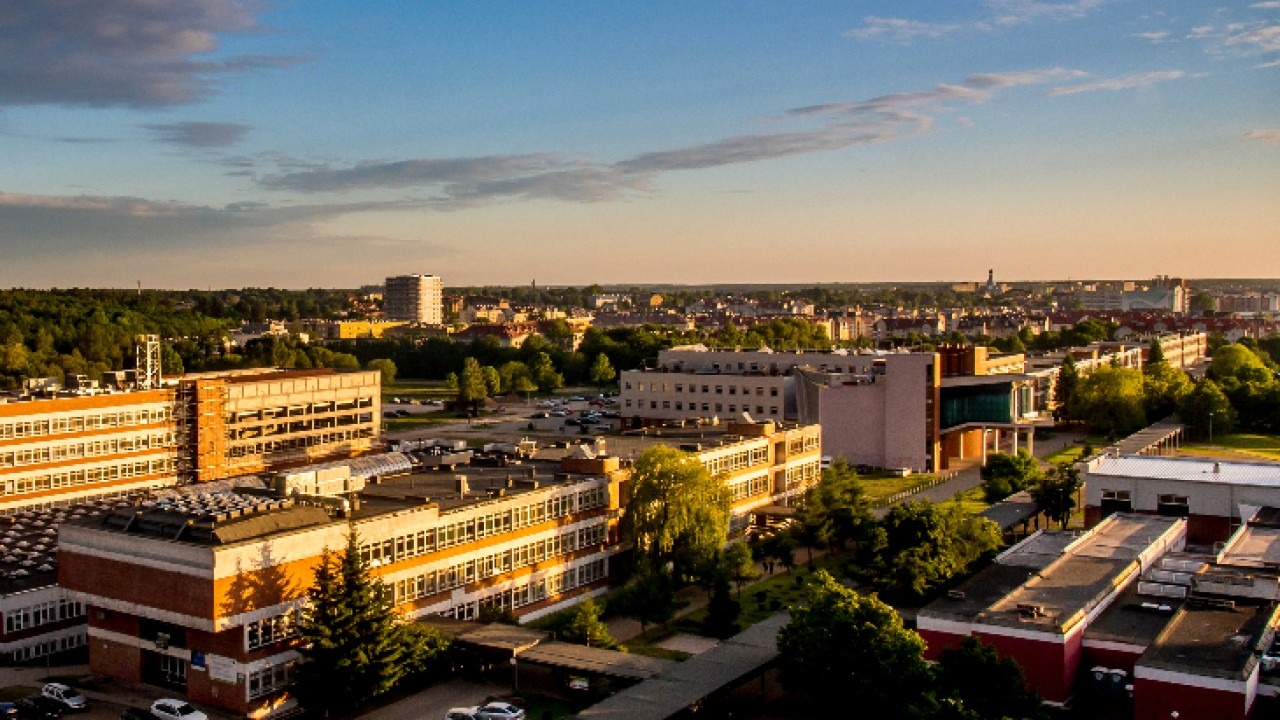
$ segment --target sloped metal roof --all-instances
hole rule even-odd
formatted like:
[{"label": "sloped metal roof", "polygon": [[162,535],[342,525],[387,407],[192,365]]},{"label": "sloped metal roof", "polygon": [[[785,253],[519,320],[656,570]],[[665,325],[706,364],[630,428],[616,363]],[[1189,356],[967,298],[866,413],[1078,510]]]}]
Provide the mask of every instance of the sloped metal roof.
[{"label": "sloped metal roof", "polygon": [[1180,480],[1185,481],[1269,487],[1280,487],[1280,464],[1243,463],[1192,458],[1148,456],[1101,457],[1089,464],[1088,476],[1104,476]]}]

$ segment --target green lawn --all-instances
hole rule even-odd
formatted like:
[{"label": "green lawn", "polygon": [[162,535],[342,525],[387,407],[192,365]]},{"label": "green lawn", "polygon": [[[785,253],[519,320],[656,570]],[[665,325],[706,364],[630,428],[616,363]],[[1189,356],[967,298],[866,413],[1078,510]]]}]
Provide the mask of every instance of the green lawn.
[{"label": "green lawn", "polygon": [[457,395],[455,391],[447,389],[442,381],[408,380],[397,380],[392,383],[382,385],[383,402],[389,402],[391,397],[399,397],[413,399],[450,399]]},{"label": "green lawn", "polygon": [[1215,435],[1213,443],[1196,443],[1183,445],[1181,450],[1187,454],[1218,455],[1234,455],[1243,460],[1254,458],[1280,462],[1280,436],[1243,433],[1233,433],[1222,435]]},{"label": "green lawn", "polygon": [[979,514],[991,506],[985,501],[982,487],[980,486],[958,494],[958,498],[948,502],[959,502],[965,514],[972,515]]},{"label": "green lawn", "polygon": [[859,478],[868,498],[872,503],[889,497],[895,494],[934,480],[937,475],[922,473],[909,475],[905,477],[898,477],[886,472],[859,474]]},{"label": "green lawn", "polygon": [[1057,464],[1063,462],[1075,462],[1081,459],[1085,444],[1091,445],[1095,452],[1100,450],[1109,444],[1105,437],[1097,436],[1086,437],[1083,442],[1073,443],[1040,459],[1051,464]]}]

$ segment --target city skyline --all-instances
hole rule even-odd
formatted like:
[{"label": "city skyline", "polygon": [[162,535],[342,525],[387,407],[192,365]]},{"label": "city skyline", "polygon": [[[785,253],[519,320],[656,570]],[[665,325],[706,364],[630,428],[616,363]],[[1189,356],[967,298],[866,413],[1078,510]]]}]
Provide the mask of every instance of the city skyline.
[{"label": "city skyline", "polygon": [[0,153],[8,159],[0,173],[0,286],[355,287],[404,273],[434,273],[453,285],[691,284],[985,280],[988,267],[1004,279],[1280,276],[1280,112],[1280,0],[1218,4],[1128,0],[806,3],[455,5],[258,4],[219,0],[190,5],[170,0],[67,1],[0,10]]}]

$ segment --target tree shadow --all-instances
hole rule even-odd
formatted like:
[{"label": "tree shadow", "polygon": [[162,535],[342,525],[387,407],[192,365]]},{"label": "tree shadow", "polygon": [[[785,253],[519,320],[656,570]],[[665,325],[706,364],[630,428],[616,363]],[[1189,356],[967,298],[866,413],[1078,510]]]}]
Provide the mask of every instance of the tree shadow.
[{"label": "tree shadow", "polygon": [[235,578],[224,595],[220,609],[220,616],[227,617],[296,600],[305,594],[305,589],[294,583],[284,568],[273,556],[271,543],[264,543],[254,568],[246,570],[237,559]]}]

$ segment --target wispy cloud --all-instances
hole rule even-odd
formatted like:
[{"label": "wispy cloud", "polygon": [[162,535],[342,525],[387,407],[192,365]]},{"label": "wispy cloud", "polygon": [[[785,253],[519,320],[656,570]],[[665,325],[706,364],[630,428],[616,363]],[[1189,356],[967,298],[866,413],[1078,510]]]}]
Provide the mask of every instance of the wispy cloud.
[{"label": "wispy cloud", "polygon": [[292,65],[302,59],[282,56],[239,56],[217,61],[200,58],[219,49],[219,35],[246,35],[265,31],[255,18],[261,6],[252,0],[43,0],[39,2],[6,3],[0,17],[0,105],[43,105],[156,107],[189,103],[213,94],[226,74]]},{"label": "wispy cloud", "polygon": [[965,24],[939,24],[901,18],[888,18],[871,16],[864,19],[864,26],[845,32],[845,36],[861,40],[884,40],[894,42],[905,42],[918,38],[938,38],[966,28]]},{"label": "wispy cloud", "polygon": [[166,124],[150,124],[141,126],[151,132],[155,139],[162,142],[196,148],[216,148],[233,146],[242,141],[249,129],[248,125],[234,123],[186,121]]},{"label": "wispy cloud", "polygon": [[1179,71],[1159,71],[1155,72],[1139,73],[1077,85],[1056,87],[1049,90],[1047,94],[1053,96],[1104,90],[1109,91],[1124,90],[1179,79],[1186,77],[1186,73]]},{"label": "wispy cloud", "polygon": [[1254,49],[1263,53],[1280,52],[1280,23],[1268,23],[1244,27],[1229,28],[1231,31],[1225,41],[1226,46],[1241,46]]},{"label": "wispy cloud", "polygon": [[843,34],[859,40],[873,40],[897,43],[906,43],[918,39],[934,39],[958,33],[975,32],[986,33],[1035,22],[1055,22],[1085,17],[1115,0],[1075,0],[1071,2],[1044,2],[1036,0],[987,0],[983,3],[986,13],[982,16],[967,20],[948,23],[931,23],[908,18],[871,16],[865,18],[862,25]]},{"label": "wispy cloud", "polygon": [[1084,77],[1082,72],[1056,68],[1037,71],[974,75],[957,84],[941,84],[924,91],[896,93],[859,101],[830,103],[794,108],[773,119],[773,124],[787,126],[778,131],[737,135],[690,146],[646,152],[609,164],[576,158],[569,160],[554,154],[365,161],[347,165],[328,163],[260,176],[258,183],[263,189],[311,193],[385,189],[420,189],[432,194],[423,202],[440,209],[458,208],[501,199],[548,199],[585,203],[605,201],[652,191],[654,178],[666,173],[720,167],[844,149],[902,139],[931,131],[936,115],[953,111],[956,104],[977,105],[990,101],[1002,89]]},{"label": "wispy cloud", "polygon": [[1137,38],[1146,40],[1153,44],[1164,44],[1172,41],[1170,31],[1153,31],[1151,32],[1144,32],[1134,33],[1130,36]]},{"label": "wispy cloud", "polygon": [[1249,6],[1255,9],[1280,9],[1280,0],[1269,0],[1262,2],[1255,3]]},{"label": "wispy cloud", "polygon": [[1270,144],[1280,145],[1280,129],[1257,129],[1249,132],[1243,136],[1245,140],[1255,142]]}]

